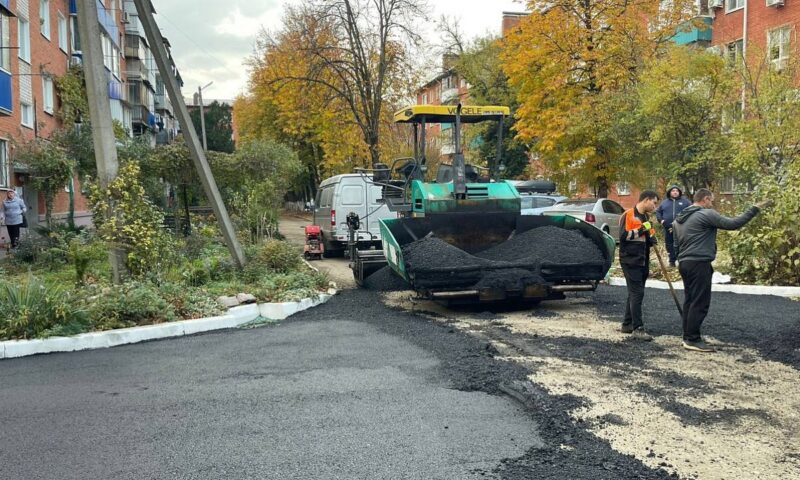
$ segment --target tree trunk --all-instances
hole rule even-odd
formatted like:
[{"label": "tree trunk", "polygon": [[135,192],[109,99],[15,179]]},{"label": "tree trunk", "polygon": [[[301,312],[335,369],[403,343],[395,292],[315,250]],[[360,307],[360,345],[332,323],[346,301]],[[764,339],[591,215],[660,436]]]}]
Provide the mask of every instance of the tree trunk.
[{"label": "tree trunk", "polygon": [[45,220],[46,224],[49,229],[52,229],[53,226],[52,221],[52,214],[55,194],[49,193],[51,194],[45,194],[45,208],[46,206]]},{"label": "tree trunk", "polygon": [[182,201],[184,208],[184,219],[183,232],[185,236],[191,235],[191,224],[189,208],[188,191],[188,187],[185,183],[181,186],[182,190]]},{"label": "tree trunk", "polygon": [[597,198],[607,198],[609,191],[609,184],[608,179],[604,176],[597,178],[596,188],[597,190]]},{"label": "tree trunk", "polygon": [[72,174],[68,185],[69,203],[69,207],[67,221],[68,225],[71,230],[75,230],[75,222],[74,218],[75,208],[74,182]]}]

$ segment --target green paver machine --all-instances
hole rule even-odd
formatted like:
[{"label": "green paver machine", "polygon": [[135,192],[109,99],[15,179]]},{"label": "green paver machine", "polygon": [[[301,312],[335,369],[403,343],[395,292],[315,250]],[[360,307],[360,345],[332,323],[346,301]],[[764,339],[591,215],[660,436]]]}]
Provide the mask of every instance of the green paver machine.
[{"label": "green paver machine", "polygon": [[[593,290],[610,269],[615,246],[614,240],[592,226],[570,216],[520,216],[520,196],[513,184],[496,178],[504,170],[501,152],[503,124],[510,111],[503,106],[415,105],[395,113],[395,123],[408,123],[413,127],[414,157],[395,160],[392,165],[378,165],[370,172],[374,183],[382,186],[383,200],[390,209],[398,213],[398,218],[381,220],[382,250],[360,250],[353,253],[351,267],[360,286],[368,276],[387,264],[417,291],[428,298],[451,301],[501,301],[513,298],[532,300],[563,298],[564,291]],[[513,289],[497,287],[475,287],[487,272],[487,267],[460,265],[437,266],[408,269],[403,256],[403,247],[418,240],[433,236],[471,254],[496,246],[525,231],[546,225],[579,230],[601,248],[605,259],[601,262],[587,262],[569,265],[549,265],[545,262],[517,262],[503,266],[492,266],[490,270],[513,269],[535,269],[545,282]],[[480,168],[465,163],[461,141],[461,125],[496,120],[498,127],[498,148],[496,158],[490,163],[487,176],[482,176]],[[440,165],[434,182],[423,181],[427,171],[425,153],[427,131],[430,124],[451,124],[454,149],[451,163]]]}]

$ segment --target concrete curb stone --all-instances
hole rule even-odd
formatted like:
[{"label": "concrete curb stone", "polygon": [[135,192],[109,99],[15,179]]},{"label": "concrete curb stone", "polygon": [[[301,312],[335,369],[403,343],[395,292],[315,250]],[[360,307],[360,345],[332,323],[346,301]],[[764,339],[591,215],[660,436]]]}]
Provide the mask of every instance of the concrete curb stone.
[{"label": "concrete curb stone", "polygon": [[[717,292],[727,292],[740,294],[759,295],[771,295],[785,297],[800,297],[800,287],[782,286],[741,285],[730,284],[712,284],[712,291]],[[646,284],[647,288],[664,289],[668,289],[669,285],[666,281],[656,280],[648,280]],[[626,286],[625,279],[617,277],[610,277],[607,282],[610,286]],[[683,290],[683,286],[682,281],[675,281],[672,286],[677,290]]]},{"label": "concrete curb stone", "polygon": [[296,302],[249,304],[230,308],[225,314],[220,316],[135,327],[99,332],[91,332],[69,337],[56,337],[44,339],[1,341],[0,346],[0,359],[21,357],[38,354],[106,348],[151,340],[175,337],[223,329],[234,328],[251,322],[260,317],[276,320],[282,320],[295,313],[327,302],[334,295],[326,293],[314,298],[306,298]]}]

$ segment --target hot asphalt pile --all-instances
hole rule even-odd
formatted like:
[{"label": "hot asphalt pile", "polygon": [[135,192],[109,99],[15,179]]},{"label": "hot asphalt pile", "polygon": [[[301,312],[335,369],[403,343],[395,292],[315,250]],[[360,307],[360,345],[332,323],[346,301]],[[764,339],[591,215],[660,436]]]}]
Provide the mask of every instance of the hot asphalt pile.
[{"label": "hot asphalt pile", "polygon": [[411,288],[402,278],[393,271],[391,267],[387,265],[371,275],[365,280],[364,285],[368,290],[389,292],[407,290]]},{"label": "hot asphalt pile", "polygon": [[[425,280],[442,287],[450,281],[450,286],[461,287],[472,285],[477,288],[521,289],[528,285],[547,283],[539,273],[540,263],[567,264],[584,264],[604,261],[603,253],[594,242],[578,231],[546,226],[533,229],[513,237],[507,241],[474,255],[468,253],[436,237],[426,237],[402,247],[407,271],[412,274],[424,274]],[[423,282],[421,275],[417,275],[418,283]]]},{"label": "hot asphalt pile", "polygon": [[577,230],[571,230],[550,226],[545,226],[529,230],[513,237],[507,241],[477,254],[477,256],[482,258],[507,262],[530,261],[548,262],[558,264],[566,264],[604,261],[603,254],[594,242]]}]

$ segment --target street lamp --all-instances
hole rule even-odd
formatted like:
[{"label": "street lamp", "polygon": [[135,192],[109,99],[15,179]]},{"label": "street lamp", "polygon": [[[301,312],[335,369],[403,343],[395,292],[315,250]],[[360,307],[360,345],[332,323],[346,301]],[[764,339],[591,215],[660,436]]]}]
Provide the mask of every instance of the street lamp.
[{"label": "street lamp", "polygon": [[203,90],[206,89],[214,83],[213,80],[204,86],[198,88],[198,96],[200,111],[200,118],[202,138],[202,142],[204,151],[207,152],[207,145],[205,124],[204,117],[204,109],[202,93]]}]

